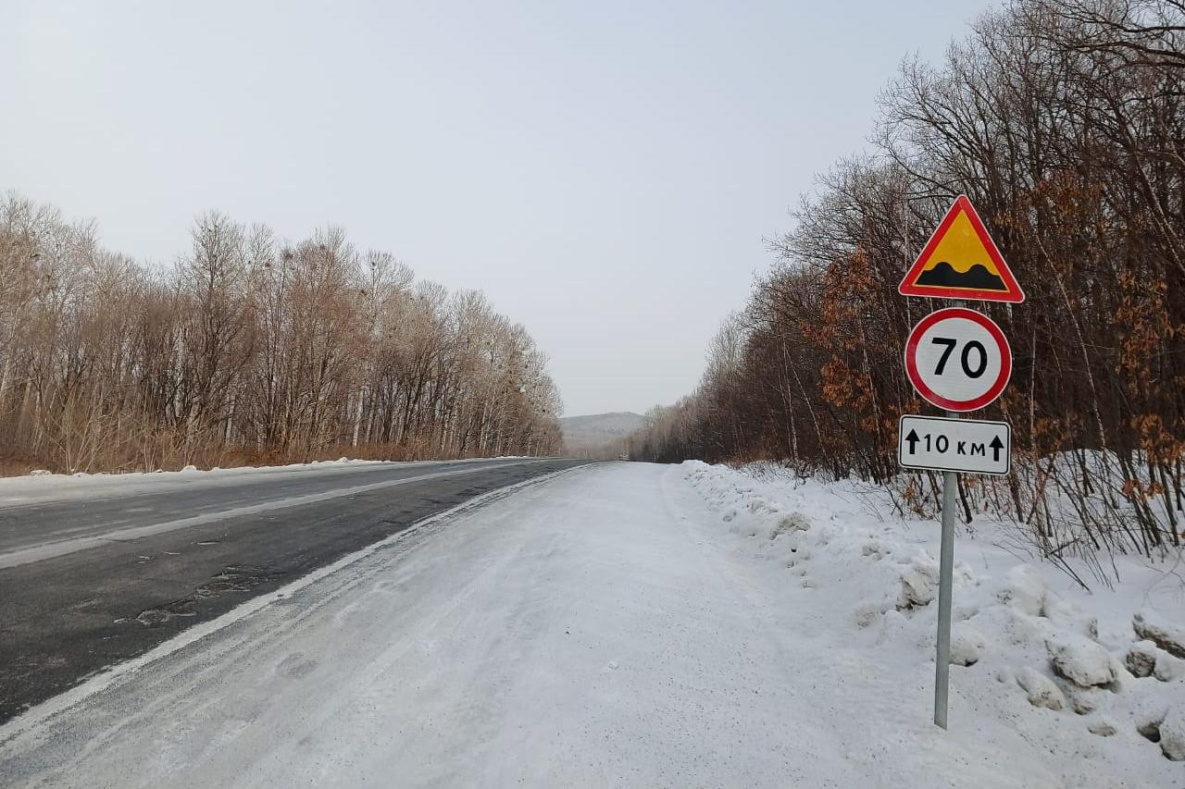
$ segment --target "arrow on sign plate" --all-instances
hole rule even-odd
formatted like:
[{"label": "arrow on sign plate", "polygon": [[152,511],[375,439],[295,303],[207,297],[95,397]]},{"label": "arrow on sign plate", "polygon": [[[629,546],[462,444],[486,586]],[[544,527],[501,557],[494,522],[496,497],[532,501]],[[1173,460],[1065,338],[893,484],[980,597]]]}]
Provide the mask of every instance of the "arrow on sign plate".
[{"label": "arrow on sign plate", "polygon": [[1000,458],[1000,453],[1004,448],[1004,444],[997,434],[989,445],[989,447],[993,449],[993,455],[994,461],[998,462]]},{"label": "arrow on sign plate", "polygon": [[905,437],[905,441],[909,443],[909,452],[912,456],[916,451],[916,445],[919,440],[916,430],[911,429],[909,434]]},{"label": "arrow on sign plate", "polygon": [[898,456],[901,467],[909,468],[984,474],[1007,474],[1009,470],[1011,429],[1007,423],[990,421],[905,415],[900,418]]}]

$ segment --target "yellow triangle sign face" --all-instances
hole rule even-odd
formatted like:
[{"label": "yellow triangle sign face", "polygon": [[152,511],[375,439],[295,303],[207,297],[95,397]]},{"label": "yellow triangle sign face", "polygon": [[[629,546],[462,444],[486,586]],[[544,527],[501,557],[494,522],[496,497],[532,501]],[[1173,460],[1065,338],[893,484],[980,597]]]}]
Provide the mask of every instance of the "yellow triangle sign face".
[{"label": "yellow triangle sign face", "polygon": [[1019,303],[1026,297],[967,197],[960,194],[898,287],[900,294],[936,298]]}]

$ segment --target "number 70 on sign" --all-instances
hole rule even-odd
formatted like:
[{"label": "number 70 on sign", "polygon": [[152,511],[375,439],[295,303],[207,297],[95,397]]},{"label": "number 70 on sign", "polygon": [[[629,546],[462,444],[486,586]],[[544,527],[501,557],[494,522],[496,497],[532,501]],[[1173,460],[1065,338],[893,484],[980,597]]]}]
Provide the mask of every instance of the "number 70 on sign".
[{"label": "number 70 on sign", "polygon": [[1010,347],[1003,333],[995,322],[981,313],[966,308],[949,308],[934,312],[922,319],[910,334],[905,347],[905,366],[912,385],[925,400],[946,411],[965,412],[982,409],[1000,396],[1010,379],[1012,368],[1012,357]]},{"label": "number 70 on sign", "polygon": [[[983,408],[998,398],[1010,379],[1012,364],[1011,350],[1003,333],[991,319],[979,312],[963,308],[949,308],[934,312],[921,320],[910,334],[905,347],[905,365],[910,381],[921,396],[929,402],[950,412],[966,412]],[[1007,423],[921,416],[902,416],[899,428],[898,460],[902,467],[982,474],[1008,474],[1010,462],[1011,428]]]}]

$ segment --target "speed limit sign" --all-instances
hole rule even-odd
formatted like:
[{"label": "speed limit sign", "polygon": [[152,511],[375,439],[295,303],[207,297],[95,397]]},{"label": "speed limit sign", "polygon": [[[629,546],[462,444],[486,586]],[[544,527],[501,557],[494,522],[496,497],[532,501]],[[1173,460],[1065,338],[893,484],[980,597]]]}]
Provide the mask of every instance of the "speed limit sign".
[{"label": "speed limit sign", "polygon": [[[1005,475],[1010,471],[1011,427],[1007,423],[959,418],[958,413],[979,410],[996,400],[1007,386],[1012,370],[1011,349],[1000,327],[983,313],[955,306],[928,314],[912,329],[905,347],[904,358],[909,380],[924,400],[951,413],[941,417],[902,414],[899,422],[898,463],[905,469],[942,471],[941,533],[935,671],[934,723],[947,729],[953,588],[954,534],[960,473]],[[897,289],[903,295],[1019,304],[1024,301],[1024,293],[967,196],[958,196]]]},{"label": "speed limit sign", "polygon": [[926,316],[912,330],[905,347],[905,363],[908,376],[915,389],[926,401],[947,411],[966,412],[982,409],[999,397],[1009,381],[1013,364],[1010,347],[999,326],[984,314],[965,308],[958,307],[939,310]]}]

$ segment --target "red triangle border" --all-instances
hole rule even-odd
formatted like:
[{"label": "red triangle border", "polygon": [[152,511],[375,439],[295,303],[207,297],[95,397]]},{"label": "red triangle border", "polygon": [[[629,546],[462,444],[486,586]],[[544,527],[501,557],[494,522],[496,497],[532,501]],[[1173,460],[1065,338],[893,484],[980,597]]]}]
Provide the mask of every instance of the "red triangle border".
[{"label": "red triangle border", "polygon": [[[967,196],[961,194],[956,199],[906,274],[898,288],[899,293],[907,296],[993,302],[1020,303],[1025,300],[1025,294],[1011,271]],[[960,212],[965,213],[1007,288],[1006,292],[960,288],[921,286],[915,284],[930,257]]]}]

